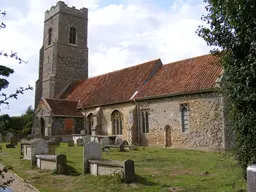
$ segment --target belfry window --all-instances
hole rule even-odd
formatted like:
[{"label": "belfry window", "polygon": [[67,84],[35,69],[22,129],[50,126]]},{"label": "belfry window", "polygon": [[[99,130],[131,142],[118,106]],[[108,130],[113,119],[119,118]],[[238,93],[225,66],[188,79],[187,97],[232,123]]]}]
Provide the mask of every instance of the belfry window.
[{"label": "belfry window", "polygon": [[76,28],[72,27],[70,29],[69,39],[69,43],[74,44],[76,44]]},{"label": "belfry window", "polygon": [[116,110],[111,114],[112,124],[112,134],[115,135],[122,135],[122,124],[121,113],[117,110]]},{"label": "belfry window", "polygon": [[52,28],[49,28],[48,31],[48,45],[51,45],[52,41]]}]

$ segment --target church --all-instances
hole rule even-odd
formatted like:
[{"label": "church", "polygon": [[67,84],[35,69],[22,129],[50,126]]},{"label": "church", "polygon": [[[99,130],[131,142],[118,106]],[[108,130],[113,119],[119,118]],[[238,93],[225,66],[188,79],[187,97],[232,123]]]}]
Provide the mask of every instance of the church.
[{"label": "church", "polygon": [[34,135],[53,137],[60,136],[79,135],[82,131],[93,137],[112,137],[124,139],[130,144],[145,146],[153,146],[179,148],[202,149],[228,149],[231,144],[231,134],[228,128],[225,113],[225,103],[217,90],[221,82],[223,71],[216,56],[209,54],[166,64],[162,63],[161,59],[157,59],[119,70],[93,77],[88,78],[88,49],[87,45],[88,23],[88,8],[79,9],[67,6],[64,2],[60,1],[45,12],[43,39],[43,45],[40,50],[39,67],[39,77],[36,82],[35,105],[35,119],[32,131]]}]

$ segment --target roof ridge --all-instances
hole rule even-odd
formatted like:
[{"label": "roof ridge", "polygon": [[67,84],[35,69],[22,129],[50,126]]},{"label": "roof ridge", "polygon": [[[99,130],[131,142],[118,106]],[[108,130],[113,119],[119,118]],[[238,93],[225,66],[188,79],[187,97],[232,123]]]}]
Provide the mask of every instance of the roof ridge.
[{"label": "roof ridge", "polygon": [[61,99],[49,98],[45,98],[45,100],[49,100],[62,101],[75,102],[79,102],[77,101],[64,99]]},{"label": "roof ridge", "polygon": [[[88,78],[89,79],[91,79],[105,75],[113,73],[120,71],[127,70],[125,69],[130,69],[136,67],[146,64],[150,63],[151,62],[155,62],[162,59],[159,58],[157,59],[156,59],[145,62],[139,64],[124,68],[113,71],[106,73],[98,75]],[[88,80],[86,79],[84,80],[80,80],[83,81]]]},{"label": "roof ridge", "polygon": [[189,58],[179,60],[164,64],[165,65],[167,65],[180,62],[187,61],[193,59],[197,59],[201,57],[210,56],[210,55],[214,56],[215,55],[210,53],[208,54],[202,55]]}]

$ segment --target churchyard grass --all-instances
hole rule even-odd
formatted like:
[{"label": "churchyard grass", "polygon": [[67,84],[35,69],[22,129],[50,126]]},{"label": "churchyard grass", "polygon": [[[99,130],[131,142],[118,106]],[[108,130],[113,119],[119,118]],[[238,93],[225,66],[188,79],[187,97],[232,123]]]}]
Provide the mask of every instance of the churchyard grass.
[{"label": "churchyard grass", "polygon": [[106,192],[123,191],[147,191],[166,192],[175,187],[176,191],[189,192],[197,192],[201,191],[208,192],[229,192],[246,191],[246,183],[243,179],[240,169],[229,153],[220,153],[186,150],[169,149],[149,147],[140,147],[136,150],[127,152],[120,152],[112,148],[109,153],[103,151],[103,158],[108,159],[120,160],[131,159],[135,161],[135,169],[137,176],[137,182],[130,184],[122,183],[120,177],[116,176],[93,176],[88,174],[84,175],[81,174],[82,166],[82,155],[83,147],[67,147],[67,143],[61,143],[61,146],[57,148],[56,152],[66,154],[70,172],[66,175],[57,175],[52,171],[44,171],[36,168],[30,169],[29,162],[20,158],[20,145],[13,149],[5,149],[5,143],[1,143],[3,150],[0,158],[4,165],[12,167],[14,172],[25,179],[25,181],[30,183],[43,192],[75,191],[98,192],[102,191]]}]

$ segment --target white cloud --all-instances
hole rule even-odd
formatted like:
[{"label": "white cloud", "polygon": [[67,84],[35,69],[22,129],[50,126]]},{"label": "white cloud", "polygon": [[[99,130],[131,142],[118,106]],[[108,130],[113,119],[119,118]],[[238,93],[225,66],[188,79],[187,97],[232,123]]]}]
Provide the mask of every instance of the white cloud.
[{"label": "white cloud", "polygon": [[[204,4],[200,3],[196,4],[192,4],[188,1],[175,0],[170,7],[165,9],[147,5],[152,2],[149,0],[142,0],[137,3],[130,3],[136,1],[128,1],[124,4],[112,4],[102,7],[100,0],[89,0],[85,1],[77,0],[66,0],[65,2],[72,6],[79,8],[85,7],[89,8],[89,38],[88,42],[89,52],[89,76],[93,76],[148,61],[154,59],[161,58],[164,64],[177,60],[208,53],[209,49],[204,41],[195,34],[196,28],[201,23],[200,18],[204,11]],[[5,5],[5,9],[9,12],[4,20],[7,25],[7,29],[0,31],[0,49],[11,50],[15,50],[26,60],[28,60],[28,64],[20,65],[10,59],[0,58],[0,62],[12,67],[15,69],[15,74],[10,77],[10,86],[8,91],[13,91],[21,85],[25,86],[29,84],[33,85],[37,78],[39,50],[42,45],[43,26],[44,12],[57,2],[51,0],[39,1],[29,0],[27,6],[27,12],[18,7]],[[18,115],[25,111],[28,106],[34,104],[34,92],[28,91],[17,100],[11,100],[10,109],[1,111],[0,113],[8,113],[12,115]]]}]

